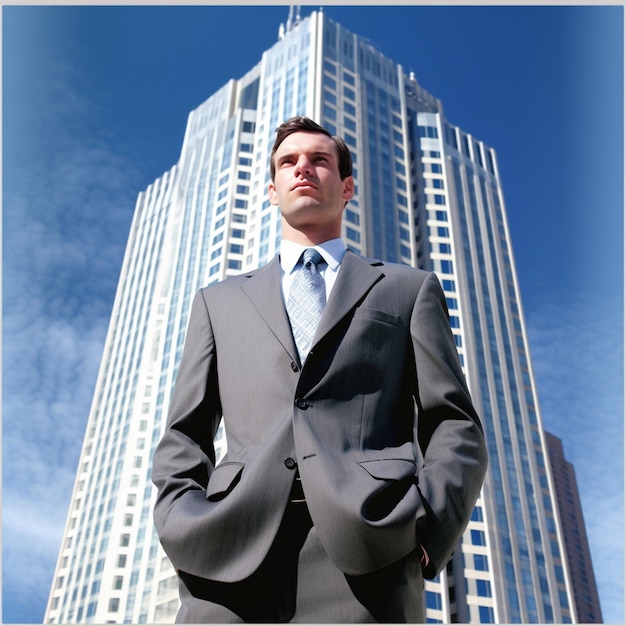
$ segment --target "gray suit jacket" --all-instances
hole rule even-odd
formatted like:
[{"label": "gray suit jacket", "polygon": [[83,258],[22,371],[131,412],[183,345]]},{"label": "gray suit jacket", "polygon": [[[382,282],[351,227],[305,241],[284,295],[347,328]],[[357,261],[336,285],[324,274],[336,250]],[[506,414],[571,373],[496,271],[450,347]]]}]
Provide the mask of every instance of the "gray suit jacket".
[{"label": "gray suit jacket", "polygon": [[[269,550],[286,507],[295,474],[291,459],[296,460],[310,513],[329,558],[345,573],[359,575],[384,567],[423,545],[431,558],[424,576],[433,578],[446,564],[471,515],[486,470],[486,451],[480,423],[467,391],[448,320],[445,300],[436,275],[412,268],[367,259],[347,251],[304,367],[300,365],[281,294],[278,258],[261,269],[202,289],[195,298],[166,429],[154,455],[153,478],[158,490],[154,519],[160,540],[176,569],[208,580],[239,582],[256,570]],[[215,468],[213,438],[223,415],[228,445],[227,457]]]}]

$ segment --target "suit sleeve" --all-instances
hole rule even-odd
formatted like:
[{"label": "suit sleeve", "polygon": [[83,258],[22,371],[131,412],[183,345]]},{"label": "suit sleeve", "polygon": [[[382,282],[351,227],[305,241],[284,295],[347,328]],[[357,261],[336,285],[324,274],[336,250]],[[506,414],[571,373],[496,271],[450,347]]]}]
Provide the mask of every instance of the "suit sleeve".
[{"label": "suit sleeve", "polygon": [[450,325],[445,298],[436,275],[432,272],[425,280],[418,294],[411,321],[411,331],[417,375],[417,388],[416,397],[418,408],[417,427],[418,441],[423,458],[423,465],[418,475],[418,486],[427,514],[417,520],[417,539],[427,552],[429,560],[424,572],[425,578],[434,578],[445,566],[468,523],[485,475],[487,463],[486,447],[479,418],[473,406],[460,364]]},{"label": "suit sleeve", "polygon": [[151,478],[158,489],[154,512],[155,525],[163,546],[175,567],[193,571],[195,562],[203,552],[197,548],[203,545],[202,537],[206,532],[202,514],[206,507],[206,486],[215,464],[214,439],[221,417],[221,411],[217,382],[215,344],[206,304],[201,290],[196,295],[193,301],[184,349],[180,364],[164,433],[155,451]]}]

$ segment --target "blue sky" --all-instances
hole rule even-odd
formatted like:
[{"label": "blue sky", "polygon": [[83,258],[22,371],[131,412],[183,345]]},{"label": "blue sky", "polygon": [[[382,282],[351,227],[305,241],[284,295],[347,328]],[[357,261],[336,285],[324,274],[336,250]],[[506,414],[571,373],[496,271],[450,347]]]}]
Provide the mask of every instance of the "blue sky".
[{"label": "blue sky", "polygon": [[[276,41],[279,24],[288,18],[286,6],[234,6],[36,7],[2,6],[3,82],[3,439],[2,544],[3,623],[42,623],[137,193],[177,162],[188,114],[231,78],[239,78],[260,60],[261,54]],[[421,86],[442,100],[447,118],[497,150],[544,426],[563,440],[566,456],[576,469],[605,623],[623,623],[623,474],[623,6],[396,6],[325,6],[325,12],[348,29],[367,38],[407,71],[414,71]]]}]

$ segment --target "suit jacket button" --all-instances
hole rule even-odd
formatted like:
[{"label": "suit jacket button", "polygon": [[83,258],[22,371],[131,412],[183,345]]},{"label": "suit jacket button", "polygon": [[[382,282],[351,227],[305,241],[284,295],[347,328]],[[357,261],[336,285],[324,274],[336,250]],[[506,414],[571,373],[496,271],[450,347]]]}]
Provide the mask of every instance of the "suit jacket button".
[{"label": "suit jacket button", "polygon": [[293,372],[298,372],[298,366],[296,362],[292,361],[291,364],[291,368]]},{"label": "suit jacket button", "polygon": [[301,398],[297,398],[295,402],[296,406],[300,409],[305,410],[307,409],[309,405],[308,404],[305,400]]},{"label": "suit jacket button", "polygon": [[292,470],[296,468],[297,467],[297,463],[293,458],[289,457],[288,457],[284,459],[284,463],[286,468]]}]

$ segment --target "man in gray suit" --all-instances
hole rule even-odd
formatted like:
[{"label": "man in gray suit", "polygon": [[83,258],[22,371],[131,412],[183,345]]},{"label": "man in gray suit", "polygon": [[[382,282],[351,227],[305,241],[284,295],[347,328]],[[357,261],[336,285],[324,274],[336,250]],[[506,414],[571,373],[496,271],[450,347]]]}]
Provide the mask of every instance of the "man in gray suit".
[{"label": "man in gray suit", "polygon": [[[431,578],[444,568],[468,522],[483,480],[487,461],[482,429],[464,381],[448,319],[445,300],[436,275],[413,268],[364,258],[347,249],[341,238],[342,214],[354,191],[350,151],[344,142],[307,118],[292,118],[279,127],[271,158],[270,201],[281,209],[283,238],[280,255],[260,269],[205,288],[196,293],[166,429],[154,456],[153,479],[158,489],[154,520],[163,546],[179,575],[181,605],[178,622],[423,622],[423,577]],[[213,439],[223,416],[228,448],[227,457],[216,467]],[[302,295],[310,300],[291,306]],[[317,309],[320,321],[308,318]]]}]

